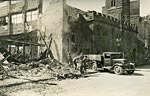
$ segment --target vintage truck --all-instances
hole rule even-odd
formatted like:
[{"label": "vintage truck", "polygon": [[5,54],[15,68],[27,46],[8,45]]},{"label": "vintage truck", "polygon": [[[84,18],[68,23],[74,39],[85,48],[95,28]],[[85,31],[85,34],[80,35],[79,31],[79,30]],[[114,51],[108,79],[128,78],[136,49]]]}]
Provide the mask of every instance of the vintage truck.
[{"label": "vintage truck", "polygon": [[[87,65],[86,63],[87,67],[86,65],[87,68],[91,68],[95,70],[100,69],[106,70],[105,69],[112,72],[113,71],[114,73],[119,75],[125,73],[123,72],[127,72],[129,74],[133,74],[135,70],[135,65],[136,64],[132,63],[126,59],[123,58],[123,53],[121,52],[103,52],[103,54],[101,55],[90,54],[82,55],[86,57],[86,61]],[[74,64],[75,63],[78,63],[79,61],[79,56],[73,59]],[[80,68],[82,68],[81,66]]]}]

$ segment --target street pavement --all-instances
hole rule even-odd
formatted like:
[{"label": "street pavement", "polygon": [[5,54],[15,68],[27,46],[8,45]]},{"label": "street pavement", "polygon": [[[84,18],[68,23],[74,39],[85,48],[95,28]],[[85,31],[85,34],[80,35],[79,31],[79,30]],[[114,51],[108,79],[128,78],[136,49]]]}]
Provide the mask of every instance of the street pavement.
[{"label": "street pavement", "polygon": [[3,90],[5,91],[3,91],[6,95],[4,96],[150,96],[150,65],[146,66],[143,66],[138,68],[137,67],[135,73],[131,75],[124,74],[122,75],[117,75],[113,73],[105,72],[97,72],[99,73],[90,72],[82,78],[76,79],[69,79],[58,81],[51,81],[51,80],[43,82],[35,83],[26,83],[22,85],[7,87],[9,88],[3,88],[1,87],[0,91]]},{"label": "street pavement", "polygon": [[89,74],[89,77],[76,80],[66,80],[58,83],[65,90],[67,90],[62,93],[55,95],[58,96],[150,96],[150,66],[144,66],[136,69],[135,73],[132,75],[128,75],[126,74],[122,75],[118,75],[111,73],[106,72],[102,72],[94,74]]}]

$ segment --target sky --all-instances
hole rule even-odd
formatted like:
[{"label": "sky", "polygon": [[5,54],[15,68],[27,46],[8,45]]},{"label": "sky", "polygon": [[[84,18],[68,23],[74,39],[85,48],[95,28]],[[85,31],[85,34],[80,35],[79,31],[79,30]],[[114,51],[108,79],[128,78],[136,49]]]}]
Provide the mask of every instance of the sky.
[{"label": "sky", "polygon": [[[90,10],[94,10],[98,12],[102,12],[102,8],[105,4],[105,0],[66,0],[68,5],[70,5],[79,9],[86,11]],[[143,16],[150,15],[150,0],[140,0],[140,15]],[[50,1],[53,1],[51,0],[43,0],[44,2],[44,11],[46,9],[49,4]],[[4,6],[4,4],[2,3],[0,3],[0,6]],[[130,1],[134,1],[136,0],[132,0]]]},{"label": "sky", "polygon": [[[94,10],[98,12],[102,12],[102,6],[106,5],[105,4],[105,0],[67,0],[67,4],[77,8],[81,9],[85,11],[92,10]],[[149,14],[150,16],[150,0],[140,0],[140,14],[141,16],[145,16]],[[130,0],[132,1],[134,0]]]}]

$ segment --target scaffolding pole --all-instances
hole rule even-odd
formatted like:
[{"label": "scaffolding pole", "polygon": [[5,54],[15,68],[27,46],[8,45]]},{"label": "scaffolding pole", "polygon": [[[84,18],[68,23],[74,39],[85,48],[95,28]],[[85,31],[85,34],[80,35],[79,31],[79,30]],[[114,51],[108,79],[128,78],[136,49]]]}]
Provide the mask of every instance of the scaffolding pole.
[{"label": "scaffolding pole", "polygon": [[[11,0],[9,0],[8,3],[8,29],[9,37],[11,40],[11,36],[13,33],[12,26],[12,22],[11,9]],[[9,51],[11,55],[11,43],[9,46]]]},{"label": "scaffolding pole", "polygon": [[[24,0],[24,5],[22,10],[23,12],[23,28],[24,38],[24,42],[26,38],[25,39],[27,31],[26,28],[27,19],[27,15],[26,11],[28,6],[27,5],[27,0]],[[25,48],[25,44],[23,44],[23,56],[25,56],[25,50],[26,52]]]}]

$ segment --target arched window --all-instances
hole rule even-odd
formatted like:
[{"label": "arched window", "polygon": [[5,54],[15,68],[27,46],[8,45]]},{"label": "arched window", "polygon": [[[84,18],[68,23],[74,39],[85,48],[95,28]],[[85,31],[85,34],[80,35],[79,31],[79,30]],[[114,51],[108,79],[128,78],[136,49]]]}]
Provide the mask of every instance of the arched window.
[{"label": "arched window", "polygon": [[112,0],[111,3],[111,7],[112,7],[116,6],[115,1],[116,0]]}]

